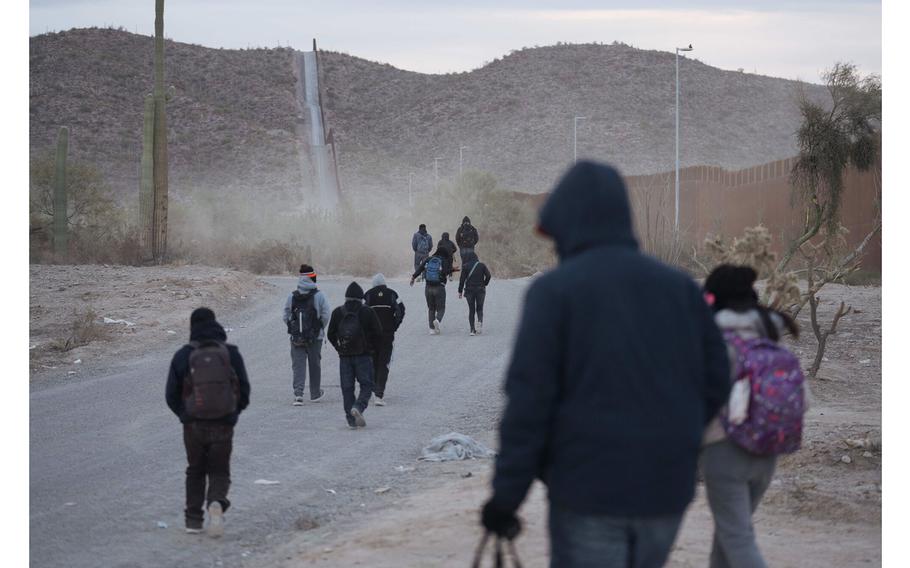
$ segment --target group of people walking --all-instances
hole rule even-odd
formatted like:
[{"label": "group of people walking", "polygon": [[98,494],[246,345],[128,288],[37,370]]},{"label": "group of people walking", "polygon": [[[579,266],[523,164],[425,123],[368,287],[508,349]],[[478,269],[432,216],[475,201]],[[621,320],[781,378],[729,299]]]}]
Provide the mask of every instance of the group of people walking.
[{"label": "group of people walking", "polygon": [[[451,279],[454,272],[461,271],[458,289],[459,299],[466,298],[468,305],[469,335],[474,336],[482,332],[483,324],[483,309],[487,287],[492,277],[488,267],[480,261],[475,251],[479,236],[477,230],[471,223],[469,217],[465,216],[456,234],[456,242],[452,244],[448,232],[444,232],[433,255],[429,254],[433,241],[432,237],[427,231],[426,224],[421,224],[412,238],[412,245],[415,255],[414,261],[415,269],[410,281],[411,287],[419,279],[425,280],[425,295],[428,311],[428,324],[431,335],[439,335],[446,308],[446,285]],[[454,265],[454,256],[460,247],[461,268]]]},{"label": "group of people walking", "polygon": [[[560,265],[534,280],[527,292],[505,384],[507,401],[499,428],[500,441],[490,497],[481,510],[481,525],[499,538],[512,540],[522,531],[517,512],[536,478],[548,485],[551,567],[659,567],[665,564],[694,491],[700,468],[715,527],[709,562],[711,567],[764,567],[751,519],[772,479],[778,456],[798,450],[808,395],[798,359],[778,342],[784,334],[798,335],[797,325],[786,315],[761,305],[755,290],[756,271],[746,266],[719,265],[701,286],[684,273],[638,251],[625,185],[613,167],[581,161],[564,176],[540,212],[538,231],[554,240]],[[184,425],[186,455],[186,531],[201,532],[207,506],[210,534],[220,536],[226,509],[233,427],[249,400],[250,388],[242,358],[208,308],[199,308],[191,316],[190,342],[173,355],[166,391],[167,403]],[[320,353],[325,338],[338,351],[344,411],[349,428],[365,427],[364,413],[372,396],[383,406],[394,337],[404,318],[405,306],[379,273],[366,294],[355,281],[347,287],[344,304],[331,311],[312,266],[302,265],[296,290],[288,297],[282,314],[290,335],[294,404],[303,404],[307,371],[310,377],[309,401],[322,400]],[[432,255],[432,238],[422,224],[412,240],[415,268],[410,283],[423,276],[431,334],[438,334],[445,310],[445,286],[452,272],[455,248],[445,232]],[[477,233],[466,216],[455,238],[461,253],[459,296],[468,298],[471,335],[482,331],[484,291],[491,274],[476,255]]]}]

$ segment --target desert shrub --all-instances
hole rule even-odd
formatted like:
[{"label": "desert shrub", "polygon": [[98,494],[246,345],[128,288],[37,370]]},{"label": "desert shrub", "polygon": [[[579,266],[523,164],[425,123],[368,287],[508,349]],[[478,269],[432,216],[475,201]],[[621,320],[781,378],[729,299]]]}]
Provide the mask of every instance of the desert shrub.
[{"label": "desert shrub", "polygon": [[64,329],[65,335],[52,342],[52,348],[61,351],[69,351],[77,347],[86,345],[94,341],[106,339],[109,331],[98,320],[98,315],[92,307],[81,310],[73,309],[70,322]]}]

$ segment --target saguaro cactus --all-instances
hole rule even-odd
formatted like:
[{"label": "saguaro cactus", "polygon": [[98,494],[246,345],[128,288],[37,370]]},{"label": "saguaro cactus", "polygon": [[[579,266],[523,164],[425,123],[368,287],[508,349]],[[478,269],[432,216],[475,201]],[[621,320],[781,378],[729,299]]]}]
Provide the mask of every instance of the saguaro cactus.
[{"label": "saguaro cactus", "polygon": [[67,192],[66,167],[68,147],[68,127],[60,127],[58,135],[55,176],[54,181],[53,235],[54,253],[60,257],[66,257],[68,250],[68,214],[67,207],[68,203]]},{"label": "saguaro cactus", "polygon": [[140,185],[139,231],[140,246],[146,259],[155,258],[155,252],[153,246],[155,241],[154,212],[154,133],[155,103],[153,95],[149,94],[145,97],[144,112],[142,153],[140,167],[141,180]]},{"label": "saguaro cactus", "polygon": [[160,262],[165,258],[167,241],[168,177],[166,116],[165,112],[166,98],[164,83],[164,44],[163,25],[164,0],[156,0],[155,35],[155,63],[154,108],[154,139],[153,143],[154,153],[153,175],[154,187],[154,258]]}]

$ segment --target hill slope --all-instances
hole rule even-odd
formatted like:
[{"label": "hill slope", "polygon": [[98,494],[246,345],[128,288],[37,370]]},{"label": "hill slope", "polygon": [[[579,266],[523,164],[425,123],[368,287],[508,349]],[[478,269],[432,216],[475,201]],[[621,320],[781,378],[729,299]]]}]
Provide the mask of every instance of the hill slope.
[{"label": "hill slope", "polygon": [[[464,168],[490,171],[507,187],[530,192],[546,191],[571,160],[573,116],[587,116],[578,126],[578,155],[615,162],[628,175],[671,169],[674,156],[674,54],[624,46],[587,44],[524,49],[470,72],[444,75],[420,74],[334,52],[319,52],[326,123],[335,130],[342,186],[353,196],[393,196],[397,204],[407,197],[408,172],[414,172],[414,191],[430,190],[434,184],[434,160],[437,156],[441,182],[458,176],[459,146],[464,145]],[[301,171],[294,123],[297,113],[290,49],[223,50],[169,41],[167,45],[167,81],[178,93],[168,108],[172,190],[177,199],[198,189],[254,191],[296,199],[312,184]],[[98,164],[119,196],[137,195],[143,97],[152,87],[153,38],[110,29],[81,29],[30,38],[30,145],[33,158],[52,150],[58,125],[70,125],[72,156]],[[681,164],[705,164],[736,168],[794,155],[794,132],[799,121],[795,81],[714,69],[695,60],[681,59]],[[813,99],[825,96],[822,86],[806,85]]]}]

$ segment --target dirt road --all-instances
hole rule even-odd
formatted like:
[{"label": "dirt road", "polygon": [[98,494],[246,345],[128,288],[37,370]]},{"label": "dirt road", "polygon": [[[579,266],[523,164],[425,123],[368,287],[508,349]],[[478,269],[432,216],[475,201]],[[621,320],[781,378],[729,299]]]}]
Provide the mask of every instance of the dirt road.
[{"label": "dirt road", "polygon": [[[325,402],[292,408],[287,337],[278,315],[295,278],[271,278],[236,309],[223,308],[218,315],[245,357],[252,382],[252,405],[242,416],[236,431],[227,535],[220,542],[182,533],[183,459],[180,425],[164,404],[164,381],[170,357],[185,338],[136,334],[147,343],[119,351],[143,355],[105,364],[100,344],[93,349],[101,359],[70,378],[45,377],[32,380],[30,400],[30,551],[33,566],[95,567],[180,566],[466,566],[478,536],[477,511],[486,495],[490,461],[432,465],[415,461],[421,447],[438,434],[458,430],[494,447],[494,428],[503,400],[499,390],[527,280],[494,281],[488,294],[484,336],[468,337],[465,305],[456,299],[452,284],[442,336],[428,336],[422,287],[409,288],[403,280],[391,281],[409,308],[397,340],[386,407],[366,410],[367,429],[351,432],[344,423],[335,355],[330,346],[323,350]],[[861,311],[842,321],[840,335],[832,341],[807,425],[803,451],[784,459],[756,519],[759,539],[772,566],[852,566],[881,561],[881,289],[834,287],[823,303],[823,316],[832,310],[841,295]],[[711,536],[711,520],[701,496],[688,513],[671,560],[671,566],[705,566]],[[518,543],[527,566],[546,566],[545,508],[541,487],[521,511],[529,528]],[[338,305],[351,278],[319,280],[332,305]],[[811,339],[806,338],[795,348],[805,360],[811,353]],[[256,480],[278,481],[277,485],[256,485]],[[868,446],[849,446],[857,440],[870,442]]]},{"label": "dirt road", "polygon": [[[391,280],[409,309],[397,338],[386,408],[371,407],[365,412],[368,428],[351,432],[346,426],[341,405],[337,358],[330,346],[323,350],[324,384],[328,395],[323,402],[292,408],[289,347],[280,316],[287,292],[295,286],[295,278],[272,278],[273,289],[242,312],[220,316],[245,358],[252,384],[252,402],[236,429],[227,535],[220,543],[182,533],[183,455],[180,425],[164,404],[164,382],[171,355],[185,339],[151,346],[148,353],[125,366],[66,383],[33,381],[30,399],[30,548],[33,565],[78,567],[177,566],[241,566],[253,563],[258,555],[292,538],[299,530],[365,515],[429,485],[431,465],[414,461],[431,437],[455,430],[492,442],[490,431],[501,403],[499,387],[525,282],[495,280],[488,293],[484,336],[467,336],[466,308],[450,283],[448,309],[441,336],[428,336],[422,287]],[[350,279],[319,281],[333,307],[341,302]],[[279,485],[256,485],[258,479],[278,481]],[[414,467],[414,471],[398,472],[396,466]],[[384,494],[373,493],[379,487],[390,487]]]}]

